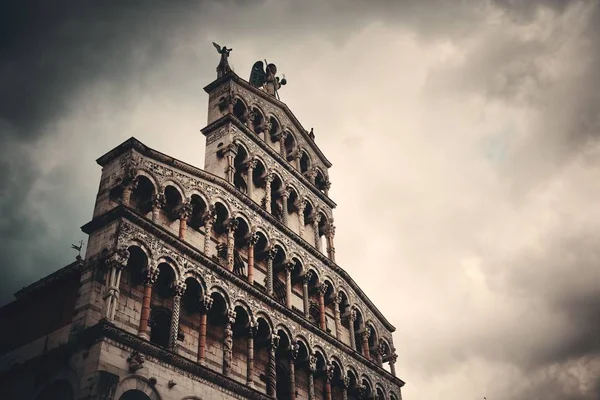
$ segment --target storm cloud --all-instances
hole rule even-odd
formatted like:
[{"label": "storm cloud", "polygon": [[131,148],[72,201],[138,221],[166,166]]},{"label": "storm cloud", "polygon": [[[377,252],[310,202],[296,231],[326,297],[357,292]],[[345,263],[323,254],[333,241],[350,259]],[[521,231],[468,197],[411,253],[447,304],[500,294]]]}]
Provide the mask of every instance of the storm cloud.
[{"label": "storm cloud", "polygon": [[202,168],[207,98],[202,88],[214,79],[218,58],[211,41],[233,47],[230,62],[240,77],[247,78],[253,61],[265,59],[275,62],[289,80],[280,95],[307,128],[314,127],[317,143],[333,163],[331,196],[339,205],[335,211],[337,262],[348,271],[397,329],[394,339],[399,355],[397,371],[406,382],[405,399],[596,399],[600,397],[600,249],[600,140],[600,6],[597,1],[361,1],[233,1],[3,2],[0,17],[0,304],[10,301],[13,292],[75,259],[69,245],[85,237],[78,228],[90,220],[101,171],[93,160],[131,136],[167,154]]}]

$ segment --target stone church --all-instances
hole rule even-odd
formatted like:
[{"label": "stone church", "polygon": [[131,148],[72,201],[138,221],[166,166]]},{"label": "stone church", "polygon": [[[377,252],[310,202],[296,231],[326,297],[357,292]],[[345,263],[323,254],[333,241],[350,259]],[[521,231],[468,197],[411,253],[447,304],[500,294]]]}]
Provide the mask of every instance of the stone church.
[{"label": "stone church", "polygon": [[221,56],[216,79],[204,88],[208,95],[208,125],[201,131],[207,139],[204,170],[176,159],[131,138],[97,159],[102,171],[92,220],[81,228],[89,237],[84,257],[15,293],[16,300],[0,309],[0,399],[50,400],[95,399],[111,400],[340,399],[400,400],[403,381],[395,375],[396,356],[392,335],[395,329],[335,259],[333,210],[336,205],[329,195],[328,170],[332,165],[316,144],[313,130],[306,131],[285,103],[279,100],[278,91],[287,81],[278,77],[275,64],[255,63],[248,82],[229,69],[229,49],[214,44]]}]

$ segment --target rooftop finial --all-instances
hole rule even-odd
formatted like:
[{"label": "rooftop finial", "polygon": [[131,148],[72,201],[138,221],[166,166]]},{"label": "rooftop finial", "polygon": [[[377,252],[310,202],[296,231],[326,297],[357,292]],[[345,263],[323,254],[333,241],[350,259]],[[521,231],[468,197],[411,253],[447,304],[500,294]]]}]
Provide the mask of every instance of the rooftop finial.
[{"label": "rooftop finial", "polygon": [[217,77],[219,78],[231,71],[228,61],[229,53],[234,49],[230,48],[229,49],[225,46],[222,47],[213,41],[212,43],[217,50],[217,52],[222,56],[216,70],[217,72]]}]

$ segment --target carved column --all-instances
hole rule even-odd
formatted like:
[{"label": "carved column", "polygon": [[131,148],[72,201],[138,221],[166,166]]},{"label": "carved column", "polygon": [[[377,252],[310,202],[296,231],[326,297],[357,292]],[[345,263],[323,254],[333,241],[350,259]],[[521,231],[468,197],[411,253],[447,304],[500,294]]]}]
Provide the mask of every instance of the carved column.
[{"label": "carved column", "polygon": [[336,338],[341,341],[341,323],[339,306],[340,306],[342,299],[341,293],[339,291],[334,298],[334,315],[336,334]]},{"label": "carved column", "polygon": [[190,203],[186,202],[186,203],[182,204],[181,208],[178,210],[180,226],[179,227],[179,237],[181,240],[185,240],[185,234],[187,227],[187,223],[192,211],[192,207]]},{"label": "carved column", "polygon": [[315,185],[315,181],[317,173],[316,167],[315,169],[314,167],[304,173],[305,177],[311,182],[311,184]]},{"label": "carved column", "polygon": [[137,186],[138,180],[134,178],[135,179],[128,180],[130,181],[124,184],[122,195],[122,204],[126,206],[130,206],[131,196],[133,191]]},{"label": "carved column", "polygon": [[174,294],[172,315],[170,331],[169,342],[169,347],[172,351],[176,351],[177,339],[179,328],[180,310],[180,306],[181,298],[185,292],[186,286],[185,282],[178,282],[174,284]]},{"label": "carved column", "polygon": [[303,296],[304,314],[305,318],[309,319],[310,315],[310,306],[309,291],[308,286],[313,274],[310,270],[304,274],[302,278],[303,286]]},{"label": "carved column", "polygon": [[299,236],[302,237],[303,235],[305,223],[304,216],[304,212],[307,204],[305,199],[302,199],[297,202],[298,213],[299,217]]},{"label": "carved column", "polygon": [[160,209],[164,207],[166,200],[165,202],[165,197],[163,193],[158,193],[156,194],[155,194],[152,200],[152,220],[153,222],[157,222],[159,217]]},{"label": "carved column", "polygon": [[149,339],[148,328],[148,323],[150,315],[150,307],[152,291],[153,284],[155,283],[158,277],[159,273],[158,267],[153,265],[149,265],[145,272],[144,281],[144,291],[143,295],[140,322],[138,330],[138,335],[146,339]]},{"label": "carved column", "polygon": [[300,162],[302,155],[302,154],[298,149],[294,154],[293,159],[294,157],[294,164],[297,170],[300,171],[301,171],[301,166]]},{"label": "carved column", "polygon": [[255,233],[250,236],[248,240],[248,275],[247,279],[249,284],[253,286],[254,280],[254,273],[255,251],[255,246],[259,240],[259,236]]},{"label": "carved column", "polygon": [[362,342],[363,356],[368,359],[370,358],[370,352],[369,347],[368,340],[371,334],[371,331],[369,327],[365,327],[364,331],[361,334]]},{"label": "carved column", "polygon": [[315,246],[318,251],[321,251],[321,242],[319,232],[319,224],[322,217],[321,214],[317,214],[314,216],[313,221],[313,226],[314,232]]},{"label": "carved column", "polygon": [[223,347],[223,373],[225,376],[229,376],[231,371],[232,362],[233,340],[233,324],[235,323],[236,313],[233,309],[229,309],[227,315],[227,322],[225,326],[224,340]]},{"label": "carved column", "polygon": [[267,390],[267,395],[275,398],[276,394],[276,350],[279,344],[279,336],[275,334],[271,334],[271,339],[269,345],[269,363],[268,367]]},{"label": "carved column", "polygon": [[267,293],[269,296],[273,296],[273,261],[276,256],[278,249],[276,248],[272,248],[268,250],[267,263],[267,271],[266,278],[267,282],[266,283]]},{"label": "carved column", "polygon": [[342,380],[342,400],[348,400],[348,390],[350,383],[350,379],[348,376],[344,376]]},{"label": "carved column", "polygon": [[357,314],[355,309],[352,309],[349,316],[350,338],[350,340],[351,346],[353,350],[357,350],[356,340],[355,335],[355,331],[354,324],[357,318]]},{"label": "carved column", "polygon": [[211,237],[213,226],[216,221],[216,213],[213,206],[210,206],[209,210],[204,216],[205,235],[204,240],[204,252],[206,256],[210,258],[210,247]]},{"label": "carved column", "polygon": [[299,348],[299,344],[295,342],[290,344],[289,361],[289,366],[290,388],[290,400],[296,400],[296,385],[295,364],[296,360],[298,356]]},{"label": "carved column", "polygon": [[118,304],[119,294],[119,289],[121,274],[123,269],[127,264],[130,254],[128,250],[124,248],[115,251],[107,257],[105,264],[107,267],[107,274],[105,284],[105,286],[103,317],[112,322],[114,318]]},{"label": "carved column", "polygon": [[271,186],[275,176],[274,175],[273,173],[268,173],[265,179],[265,195],[264,199],[265,205],[265,210],[270,213],[272,212],[271,207]]},{"label": "carved column", "polygon": [[327,179],[324,183],[323,187],[323,191],[326,196],[328,196],[329,190],[331,186],[331,182],[328,180]]},{"label": "carved column", "polygon": [[255,159],[251,159],[247,164],[247,196],[251,199],[253,199],[254,184],[253,179],[253,172],[259,162]]},{"label": "carved column", "polygon": [[238,146],[234,143],[230,143],[224,151],[224,156],[227,158],[226,176],[227,181],[231,184],[235,183],[234,182],[234,177],[235,171],[234,160],[238,150]]},{"label": "carved column", "polygon": [[254,339],[257,333],[258,323],[257,325],[256,321],[251,320],[248,333],[247,352],[248,350],[247,359],[247,379],[246,377],[248,387],[254,387],[253,379],[254,369]]},{"label": "carved column", "polygon": [[376,353],[376,362],[378,366],[383,367],[383,356],[385,353],[385,346],[382,340],[381,339],[378,345],[377,344]]},{"label": "carved column", "polygon": [[394,376],[396,376],[395,364],[397,360],[397,356],[398,357],[396,353],[392,353],[389,360],[390,370],[391,374]]},{"label": "carved column", "polygon": [[247,118],[245,122],[245,124],[252,132],[256,133],[256,128],[254,125],[254,121],[256,117],[256,112],[252,110],[251,110],[247,112]]},{"label": "carved column", "polygon": [[331,382],[333,378],[334,370],[333,366],[329,361],[326,366],[325,376],[326,380],[325,381],[325,400],[332,400]]},{"label": "carved column", "polygon": [[308,390],[309,400],[315,400],[314,376],[316,372],[317,364],[317,358],[315,355],[311,354],[309,357],[309,363],[308,380],[309,386]]},{"label": "carved column", "polygon": [[234,259],[235,237],[235,232],[239,224],[239,220],[231,218],[228,222],[227,227],[228,227],[227,244],[227,268],[229,271],[233,271],[234,265]]},{"label": "carved column", "polygon": [[287,308],[292,309],[292,280],[291,275],[294,267],[294,263],[290,261],[284,262],[285,282],[285,290],[286,288],[285,297],[285,303]]},{"label": "carved column", "polygon": [[281,132],[281,134],[279,136],[280,150],[280,154],[284,159],[285,161],[287,158],[287,152],[285,146],[285,140],[288,134],[287,132]]},{"label": "carved column", "polygon": [[199,328],[198,349],[198,361],[201,365],[205,365],[206,340],[207,324],[207,316],[213,304],[213,300],[210,296],[206,295],[202,297],[200,304],[200,324]]},{"label": "carved column", "polygon": [[281,193],[282,201],[282,221],[285,226],[288,226],[288,201],[291,191],[289,188],[285,188]]},{"label": "carved column", "polygon": [[322,330],[326,330],[326,325],[325,304],[325,295],[328,288],[328,284],[324,283],[320,285],[319,290],[319,305],[320,323],[320,327]]},{"label": "carved column", "polygon": [[330,222],[325,231],[327,243],[327,255],[329,259],[335,262],[335,251],[334,242],[335,230],[335,226]]}]

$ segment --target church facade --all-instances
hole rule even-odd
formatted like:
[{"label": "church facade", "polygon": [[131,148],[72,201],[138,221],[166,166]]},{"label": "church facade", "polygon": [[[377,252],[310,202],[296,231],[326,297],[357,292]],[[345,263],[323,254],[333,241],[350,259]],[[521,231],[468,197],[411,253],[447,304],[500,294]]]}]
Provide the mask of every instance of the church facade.
[{"label": "church facade", "polygon": [[208,124],[202,131],[206,138],[205,164],[203,170],[148,147],[133,137],[97,159],[102,173],[92,220],[81,228],[89,235],[86,256],[16,293],[16,300],[0,309],[0,320],[4,328],[0,338],[0,398],[13,399],[207,400],[226,399],[373,399],[400,400],[403,381],[395,375],[396,354],[392,334],[395,329],[335,259],[333,203],[329,195],[328,169],[332,166],[316,144],[312,133],[305,130],[287,106],[277,98],[277,91],[285,82],[275,76],[276,68],[271,63],[264,74],[246,81],[230,70],[227,60],[230,50],[222,49],[217,79],[204,88],[208,95]]}]

